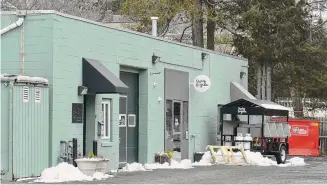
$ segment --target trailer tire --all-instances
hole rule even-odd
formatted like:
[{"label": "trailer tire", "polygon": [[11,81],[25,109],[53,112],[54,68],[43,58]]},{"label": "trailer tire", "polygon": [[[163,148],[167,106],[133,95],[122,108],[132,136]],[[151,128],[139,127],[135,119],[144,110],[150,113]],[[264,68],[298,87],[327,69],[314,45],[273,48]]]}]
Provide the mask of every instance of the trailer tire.
[{"label": "trailer tire", "polygon": [[277,163],[278,164],[285,164],[287,156],[286,147],[285,145],[281,145],[278,153],[276,154],[275,155]]}]

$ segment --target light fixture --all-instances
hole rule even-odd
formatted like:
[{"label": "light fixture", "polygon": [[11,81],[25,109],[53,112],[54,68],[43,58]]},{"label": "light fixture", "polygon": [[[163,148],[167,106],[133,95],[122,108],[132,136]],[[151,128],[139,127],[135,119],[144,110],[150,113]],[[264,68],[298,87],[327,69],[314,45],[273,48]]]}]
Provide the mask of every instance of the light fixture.
[{"label": "light fixture", "polygon": [[203,60],[207,58],[209,54],[202,52],[201,55],[202,60]]},{"label": "light fixture", "polygon": [[246,75],[246,72],[241,71],[240,74],[240,79],[243,79],[244,75]]},{"label": "light fixture", "polygon": [[154,64],[160,61],[160,57],[155,55],[154,53],[152,56],[152,63]]},{"label": "light fixture", "polygon": [[78,95],[82,96],[83,95],[87,94],[88,90],[88,88],[84,86],[78,86]]}]

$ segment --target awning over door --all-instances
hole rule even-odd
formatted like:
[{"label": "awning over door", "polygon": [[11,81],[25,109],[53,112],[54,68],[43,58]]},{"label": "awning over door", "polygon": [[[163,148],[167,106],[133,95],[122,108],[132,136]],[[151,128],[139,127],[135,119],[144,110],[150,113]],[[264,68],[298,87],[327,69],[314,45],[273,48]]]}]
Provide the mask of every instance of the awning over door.
[{"label": "awning over door", "polygon": [[98,60],[83,58],[82,69],[82,74],[83,86],[87,87],[89,93],[102,94],[117,93],[121,93],[125,94],[129,92],[128,86],[123,83],[122,81],[100,62]]}]

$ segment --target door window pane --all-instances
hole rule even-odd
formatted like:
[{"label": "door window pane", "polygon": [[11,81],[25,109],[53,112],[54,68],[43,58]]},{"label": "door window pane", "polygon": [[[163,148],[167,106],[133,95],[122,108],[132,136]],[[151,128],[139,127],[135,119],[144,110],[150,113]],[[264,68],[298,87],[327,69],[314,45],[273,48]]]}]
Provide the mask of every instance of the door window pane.
[{"label": "door window pane", "polygon": [[105,118],[106,116],[105,124],[106,122],[105,127],[105,136],[107,136],[108,138],[110,131],[110,126],[109,113],[110,109],[109,108],[109,104],[107,104],[109,103],[105,104],[106,109],[105,116],[106,114]]},{"label": "door window pane", "polygon": [[136,115],[134,114],[129,114],[128,117],[128,126],[131,127],[135,127],[136,125]]},{"label": "door window pane", "polygon": [[183,135],[184,135],[183,137],[184,139],[188,139],[188,135],[187,137],[188,131],[188,102],[183,102],[183,132],[184,130]]},{"label": "door window pane", "polygon": [[105,101],[104,99],[102,103],[103,119],[103,137],[111,138],[111,121],[110,117],[111,113],[111,100],[107,99]]},{"label": "door window pane", "polygon": [[172,121],[172,100],[167,100],[166,103],[166,126],[165,124],[166,130],[166,138],[168,139],[172,138],[173,134]]}]

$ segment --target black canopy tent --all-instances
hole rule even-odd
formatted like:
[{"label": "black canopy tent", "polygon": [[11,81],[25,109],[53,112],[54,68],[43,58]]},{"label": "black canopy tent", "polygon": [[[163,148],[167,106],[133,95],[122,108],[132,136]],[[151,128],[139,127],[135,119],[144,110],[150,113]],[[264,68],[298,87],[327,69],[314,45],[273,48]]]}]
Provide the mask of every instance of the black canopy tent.
[{"label": "black canopy tent", "polygon": [[262,124],[261,128],[262,138],[264,135],[264,117],[267,116],[275,116],[286,117],[286,121],[288,122],[289,109],[278,104],[274,103],[271,101],[264,100],[246,99],[240,99],[221,106],[219,106],[220,112],[220,119],[221,145],[223,145],[223,118],[224,114],[231,114],[233,119],[237,115],[247,115],[248,117],[248,125],[249,123],[249,116],[251,115],[262,116]]}]

